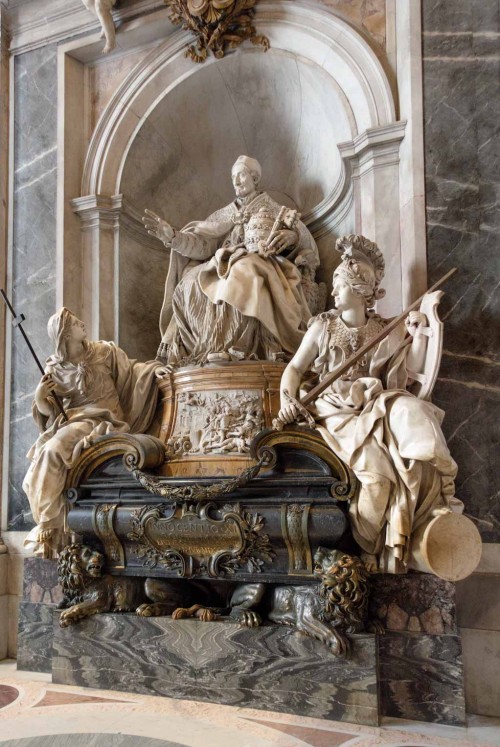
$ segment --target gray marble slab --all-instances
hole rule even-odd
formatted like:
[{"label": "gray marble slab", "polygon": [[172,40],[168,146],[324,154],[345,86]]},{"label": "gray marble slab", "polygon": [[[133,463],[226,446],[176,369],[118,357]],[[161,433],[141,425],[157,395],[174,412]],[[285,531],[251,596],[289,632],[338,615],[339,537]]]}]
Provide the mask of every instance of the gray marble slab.
[{"label": "gray marble slab", "polygon": [[[14,158],[12,292],[15,310],[26,315],[25,328],[39,357],[43,361],[51,352],[46,330],[47,318],[55,311],[56,255],[57,114],[57,45],[50,45],[18,56],[14,60]],[[22,488],[22,481],[28,466],[25,454],[38,435],[31,416],[31,403],[40,375],[19,332],[13,331],[12,352],[9,457],[9,497],[8,528],[12,530],[25,530],[33,525],[28,502]]]},{"label": "gray marble slab", "polygon": [[31,602],[21,601],[19,611],[17,654],[17,670],[51,673],[52,663],[53,617],[56,606],[52,604],[36,604]]},{"label": "gray marble slab", "polygon": [[462,654],[461,644],[459,636],[449,635],[429,635],[407,632],[389,632],[379,638],[380,686],[381,710],[384,715],[400,718],[461,726],[466,724]]},{"label": "gray marble slab", "polygon": [[465,503],[467,512],[474,516],[485,542],[500,542],[500,475],[493,452],[499,440],[500,391],[497,385],[500,343],[500,294],[498,290],[500,271],[500,255],[497,249],[500,236],[500,155],[498,82],[500,78],[500,57],[498,53],[498,36],[500,32],[500,8],[497,0],[482,0],[478,4],[462,0],[451,3],[446,0],[423,0],[423,60],[425,163],[429,281],[434,281],[452,265],[460,270],[446,286],[441,313],[445,322],[444,357],[433,401],[447,411],[443,427],[453,455],[458,464],[457,494]]},{"label": "gray marble slab", "polygon": [[351,659],[337,659],[320,643],[282,627],[268,625],[255,629],[242,628],[231,622],[204,623],[197,621],[174,621],[168,618],[141,619],[131,615],[97,615],[71,628],[60,629],[56,613],[54,627],[54,654],[52,666],[53,681],[58,683],[151,694],[287,712],[308,716],[373,725],[379,722],[376,663],[376,638],[372,635],[353,636],[353,653]]}]

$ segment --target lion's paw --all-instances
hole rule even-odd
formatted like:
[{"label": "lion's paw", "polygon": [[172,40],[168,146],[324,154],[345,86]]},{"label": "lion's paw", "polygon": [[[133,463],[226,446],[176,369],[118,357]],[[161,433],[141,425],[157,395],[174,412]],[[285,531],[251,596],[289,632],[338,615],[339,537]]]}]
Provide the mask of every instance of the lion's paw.
[{"label": "lion's paw", "polygon": [[201,621],[206,622],[211,622],[216,620],[217,616],[215,612],[211,608],[202,607],[198,610],[197,610],[194,616]]},{"label": "lion's paw", "polygon": [[339,633],[335,633],[328,637],[328,639],[324,641],[329,647],[334,655],[340,657],[347,657],[349,653],[350,649],[350,643],[347,637]]},{"label": "lion's paw", "polygon": [[155,604],[149,604],[145,603],[136,608],[136,615],[146,617],[155,616],[154,608]]},{"label": "lion's paw", "polygon": [[262,624],[262,619],[260,615],[256,612],[252,610],[248,610],[237,607],[235,607],[231,610],[230,617],[238,622],[245,627],[258,627]]},{"label": "lion's paw", "polygon": [[67,627],[77,622],[80,618],[78,614],[74,610],[70,608],[61,613],[59,621],[59,625],[62,627]]},{"label": "lion's paw", "polygon": [[197,604],[187,608],[177,608],[172,614],[172,619],[178,620],[180,619],[195,618],[203,622],[210,622],[215,620],[217,616],[215,612],[211,609]]}]

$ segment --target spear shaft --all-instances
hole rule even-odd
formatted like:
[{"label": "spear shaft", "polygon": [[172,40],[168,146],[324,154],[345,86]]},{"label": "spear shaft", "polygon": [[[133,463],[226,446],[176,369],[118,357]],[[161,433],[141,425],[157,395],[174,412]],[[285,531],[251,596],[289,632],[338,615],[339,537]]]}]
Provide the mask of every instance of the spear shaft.
[{"label": "spear shaft", "polygon": [[[32,356],[42,375],[45,376],[45,371],[28,337],[22,325],[25,320],[24,314],[17,315],[4,290],[0,288],[0,293],[6,305],[13,317],[13,326],[18,327],[32,355]],[[54,391],[50,394],[54,399],[65,421],[68,421],[68,417],[64,408],[61,398]]]}]

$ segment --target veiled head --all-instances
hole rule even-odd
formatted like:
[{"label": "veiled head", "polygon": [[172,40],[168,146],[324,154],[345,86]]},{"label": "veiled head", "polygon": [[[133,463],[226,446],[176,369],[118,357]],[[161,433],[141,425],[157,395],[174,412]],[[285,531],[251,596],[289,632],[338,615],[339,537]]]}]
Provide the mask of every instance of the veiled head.
[{"label": "veiled head", "polygon": [[84,323],[66,307],[62,307],[58,312],[51,316],[48,322],[47,329],[48,335],[55,347],[55,358],[63,362],[67,357],[67,343],[71,340],[78,342],[83,342],[86,338],[86,331]]}]

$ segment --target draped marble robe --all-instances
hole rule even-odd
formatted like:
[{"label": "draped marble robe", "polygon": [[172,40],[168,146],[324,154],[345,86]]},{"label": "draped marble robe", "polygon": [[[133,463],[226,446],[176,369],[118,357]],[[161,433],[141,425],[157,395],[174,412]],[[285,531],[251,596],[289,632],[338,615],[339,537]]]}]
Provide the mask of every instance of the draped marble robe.
[{"label": "draped marble robe", "polygon": [[24,544],[36,553],[40,551],[37,541],[38,531],[45,529],[56,530],[60,537],[66,530],[66,506],[63,493],[68,470],[74,465],[84,449],[92,445],[96,438],[113,433],[141,433],[146,431],[154,417],[158,395],[155,373],[159,366],[159,362],[140,363],[129,359],[125,352],[111,342],[85,342],[85,356],[79,364],[59,360],[59,356],[51,356],[47,361],[45,372],[50,373],[56,386],[55,391],[62,399],[68,418],[66,423],[53,398],[47,398],[53,413],[47,418],[33,402],[33,415],[41,434],[27,455],[31,462],[23,484],[37,526],[28,534]]},{"label": "draped marble robe", "polygon": [[194,363],[204,363],[208,353],[236,349],[248,357],[269,358],[274,353],[294,353],[300,344],[311,314],[302,287],[301,267],[308,267],[313,276],[319,264],[318,250],[313,237],[301,221],[297,225],[298,239],[296,245],[281,255],[265,259],[257,254],[241,254],[222,272],[214,256],[218,248],[242,246],[244,238],[244,227],[254,213],[265,207],[277,217],[281,206],[266,193],[262,192],[250,200],[239,199],[210,215],[206,221],[191,222],[174,236],[160,322],[161,339],[160,354],[175,363],[185,357]]},{"label": "draped marble robe", "polygon": [[[363,521],[355,498],[349,507],[353,536],[364,551],[380,558],[381,571],[398,572],[409,560],[411,535],[438,511],[463,511],[463,503],[455,498],[454,487],[457,466],[451,456],[441,429],[444,413],[430,402],[418,399],[406,389],[410,381],[405,359],[411,347],[411,338],[406,335],[404,325],[400,325],[372,350],[346,375],[329,386],[309,408],[326,443],[353,471],[361,481],[377,481],[378,476],[390,480],[390,492],[386,511],[378,525]],[[335,312],[326,312],[311,322],[318,326],[319,352],[312,369],[322,378],[330,371],[335,370],[353,351],[342,344],[351,336],[361,333],[358,347],[373,338],[388,322],[372,314],[363,328],[349,328]]]}]

